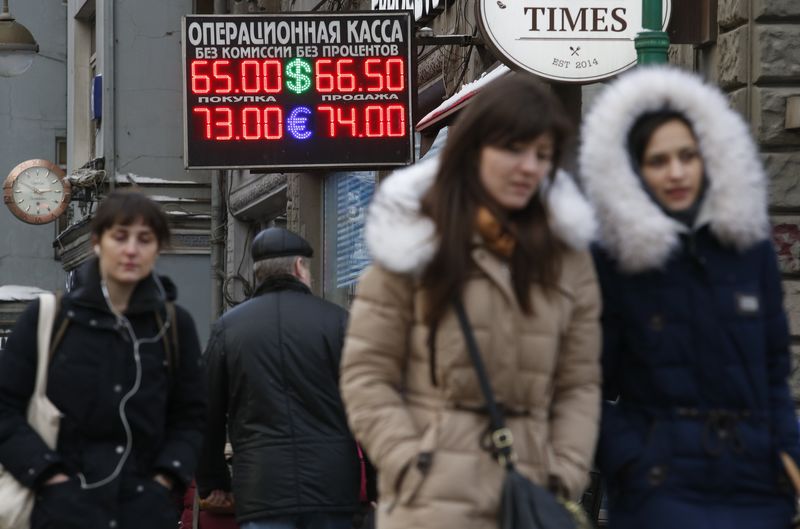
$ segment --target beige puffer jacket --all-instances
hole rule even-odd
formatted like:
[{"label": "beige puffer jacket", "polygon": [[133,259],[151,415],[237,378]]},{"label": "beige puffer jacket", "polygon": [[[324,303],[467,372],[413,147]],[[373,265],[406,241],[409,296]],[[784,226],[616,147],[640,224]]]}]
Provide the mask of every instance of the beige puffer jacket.
[{"label": "beige puffer jacket", "polygon": [[[434,358],[428,346],[428,328],[423,321],[425,297],[415,278],[429,260],[433,250],[430,221],[415,215],[418,200],[429,184],[436,166],[428,163],[393,175],[383,184],[371,207],[367,238],[376,263],[362,277],[352,309],[342,364],[341,388],[352,429],[378,470],[380,499],[378,528],[496,528],[503,469],[480,444],[488,425],[488,415],[479,411],[485,403],[455,313],[448,312],[437,329]],[[599,294],[591,258],[585,250],[566,253],[557,292],[547,298],[537,286],[531,290],[536,316],[524,315],[517,305],[506,264],[480,246],[471,253],[475,268],[462,296],[496,396],[512,412],[506,422],[513,433],[520,471],[538,483],[546,483],[549,475],[557,476],[574,496],[586,485],[598,428],[600,393],[599,344]],[[555,230],[568,215],[572,224],[568,244],[585,243],[593,228],[591,212],[565,173],[560,175],[548,197]]]}]

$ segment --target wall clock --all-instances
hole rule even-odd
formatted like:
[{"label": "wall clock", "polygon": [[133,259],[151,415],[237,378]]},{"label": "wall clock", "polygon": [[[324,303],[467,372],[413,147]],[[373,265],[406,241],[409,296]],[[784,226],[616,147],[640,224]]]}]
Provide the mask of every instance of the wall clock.
[{"label": "wall clock", "polygon": [[41,159],[33,159],[21,163],[12,169],[5,181],[3,187],[4,202],[11,212],[22,221],[32,224],[42,224],[52,222],[64,213],[71,197],[71,186],[65,175],[64,171],[51,162]]}]

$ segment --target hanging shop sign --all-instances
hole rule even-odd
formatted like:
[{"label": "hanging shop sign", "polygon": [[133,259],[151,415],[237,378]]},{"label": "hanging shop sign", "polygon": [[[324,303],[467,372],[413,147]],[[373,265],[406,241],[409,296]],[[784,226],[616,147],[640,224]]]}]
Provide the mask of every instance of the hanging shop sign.
[{"label": "hanging shop sign", "polygon": [[416,67],[413,63],[411,13],[360,12],[337,15],[310,13],[238,16],[234,15],[186,16],[183,22],[184,96],[184,159],[186,168],[248,168],[294,170],[315,169],[344,169],[394,167],[412,164],[414,155],[413,118]]},{"label": "hanging shop sign", "polygon": [[401,10],[413,10],[415,21],[420,22],[424,22],[436,17],[448,4],[452,3],[453,0],[371,0],[371,6],[372,10],[390,11]]},{"label": "hanging shop sign", "polygon": [[[524,70],[545,78],[557,81],[583,83],[598,81],[615,75],[633,66],[637,58],[633,39],[642,29],[642,0],[524,0],[518,1],[478,0],[476,6],[480,29],[485,40],[499,58],[511,67]],[[671,0],[662,0],[663,16],[663,28],[666,29],[671,9]]]}]

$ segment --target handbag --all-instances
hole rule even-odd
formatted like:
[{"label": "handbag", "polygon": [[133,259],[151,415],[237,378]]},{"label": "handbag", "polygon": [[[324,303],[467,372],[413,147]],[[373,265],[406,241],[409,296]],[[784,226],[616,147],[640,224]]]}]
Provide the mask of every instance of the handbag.
[{"label": "handbag", "polygon": [[454,303],[459,323],[485,399],[490,421],[490,437],[494,455],[500,464],[507,470],[502,488],[499,512],[499,529],[588,529],[592,526],[581,506],[574,502],[558,498],[548,490],[534,483],[517,471],[515,467],[516,455],[513,449],[513,437],[496,402],[479,350],[462,302],[458,298]]},{"label": "handbag", "polygon": [[[45,395],[47,383],[47,373],[49,365],[51,335],[56,311],[56,298],[54,294],[46,293],[39,296],[39,312],[37,328],[37,364],[35,385],[27,410],[27,421],[51,449],[55,448],[61,414]],[[34,500],[34,494],[32,490],[19,483],[9,472],[0,466],[0,527],[7,529],[29,529]]]}]

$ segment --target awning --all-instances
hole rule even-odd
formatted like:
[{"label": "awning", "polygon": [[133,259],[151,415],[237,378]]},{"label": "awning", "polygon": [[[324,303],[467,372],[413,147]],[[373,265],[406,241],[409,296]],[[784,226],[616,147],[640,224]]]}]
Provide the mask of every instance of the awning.
[{"label": "awning", "polygon": [[35,300],[39,295],[49,292],[36,286],[12,285],[2,285],[0,288],[0,302],[9,302],[28,301]]},{"label": "awning", "polygon": [[490,72],[486,72],[478,79],[465,85],[456,93],[421,119],[415,127],[417,131],[421,132],[458,111],[466,105],[470,99],[476,95],[484,85],[510,72],[510,68],[502,64]]}]

